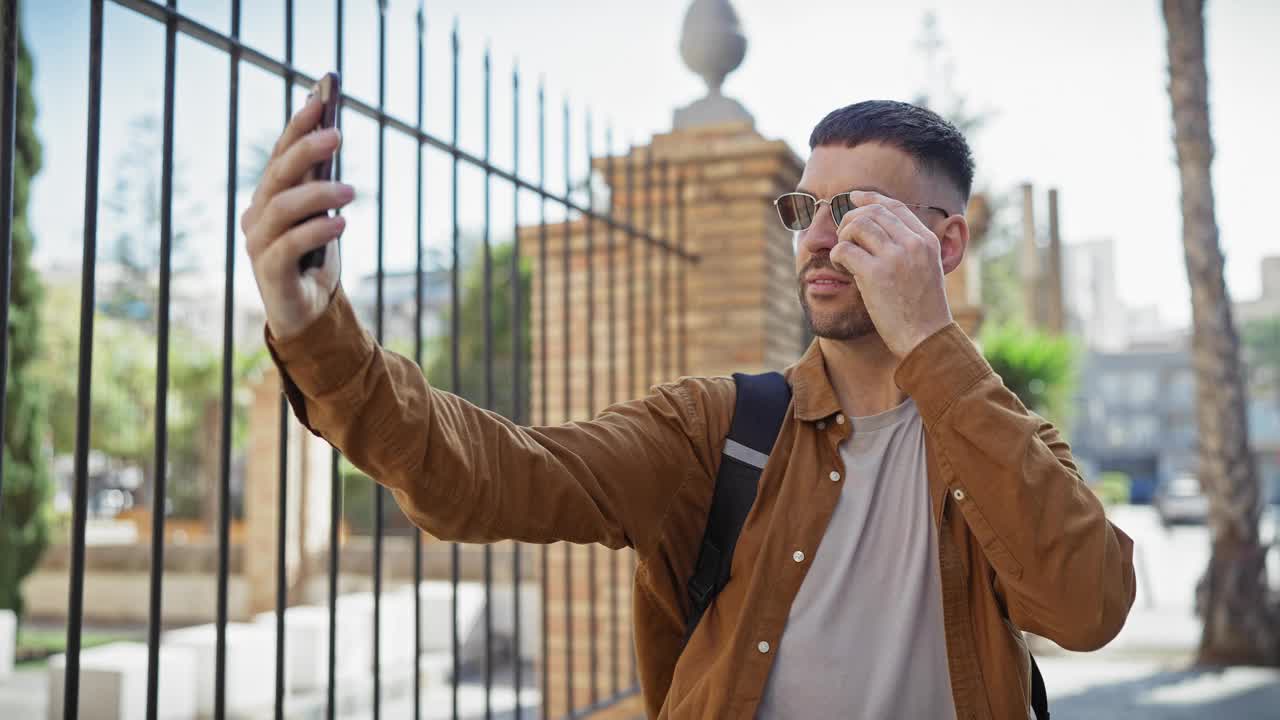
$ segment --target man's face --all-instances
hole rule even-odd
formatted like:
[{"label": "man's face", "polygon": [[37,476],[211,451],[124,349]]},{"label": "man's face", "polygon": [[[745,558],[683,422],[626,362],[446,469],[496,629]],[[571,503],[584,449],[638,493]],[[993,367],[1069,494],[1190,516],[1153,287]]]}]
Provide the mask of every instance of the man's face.
[{"label": "man's face", "polygon": [[[826,203],[820,206],[811,227],[797,233],[795,255],[799,298],[807,324],[814,335],[835,340],[851,340],[877,331],[853,277],[830,261],[828,255],[837,240],[837,228]],[[877,143],[867,143],[850,148],[836,145],[816,147],[812,152],[797,188],[821,200],[852,190],[871,190],[904,202],[947,206],[936,181],[918,174],[912,157],[895,148]],[[918,208],[915,213],[931,228],[942,216],[935,211]]]}]

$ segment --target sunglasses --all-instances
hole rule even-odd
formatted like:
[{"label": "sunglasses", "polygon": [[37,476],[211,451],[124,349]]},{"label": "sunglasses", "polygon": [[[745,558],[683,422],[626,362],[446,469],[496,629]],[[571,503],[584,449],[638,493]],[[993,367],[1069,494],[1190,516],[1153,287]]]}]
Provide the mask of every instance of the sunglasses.
[{"label": "sunglasses", "polygon": [[[849,192],[837,194],[829,200],[819,200],[810,194],[799,192],[792,192],[781,195],[773,202],[782,223],[790,231],[801,231],[810,227],[816,217],[819,204],[828,204],[834,223],[838,227],[844,215],[856,207]],[[948,218],[951,213],[941,207],[908,203],[903,203],[909,207],[936,210]]]}]

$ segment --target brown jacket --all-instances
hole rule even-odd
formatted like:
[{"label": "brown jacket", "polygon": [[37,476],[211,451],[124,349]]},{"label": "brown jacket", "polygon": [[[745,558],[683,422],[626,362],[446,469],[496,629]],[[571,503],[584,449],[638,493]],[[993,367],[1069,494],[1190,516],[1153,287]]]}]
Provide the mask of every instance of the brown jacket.
[{"label": "brown jacket", "polygon": [[[593,420],[550,427],[522,427],[429,385],[414,362],[376,346],[340,289],[326,312],[299,336],[278,344],[266,333],[274,359],[292,381],[286,388],[299,419],[388,489],[413,521],[438,538],[469,543],[512,539],[537,543],[561,540],[637,549],[634,618],[640,675],[649,714],[664,719],[753,717],[793,600],[809,565],[792,560],[796,548],[813,557],[845,479],[837,447],[849,433],[816,343],[786,372],[794,397],[735,553],[731,578],[682,652],[687,580],[692,573],[735,400],[732,378],[685,378],[653,388],[646,398],[609,407]],[[1029,657],[1021,630],[1045,636],[1074,651],[1100,648],[1119,632],[1136,593],[1130,538],[1107,521],[1103,508],[1077,472],[1067,445],[1053,426],[1025,409],[955,324],[927,339],[900,364],[895,381],[915,400],[926,427],[930,494],[937,529],[948,664],[958,718],[1027,718],[1030,694]]]}]

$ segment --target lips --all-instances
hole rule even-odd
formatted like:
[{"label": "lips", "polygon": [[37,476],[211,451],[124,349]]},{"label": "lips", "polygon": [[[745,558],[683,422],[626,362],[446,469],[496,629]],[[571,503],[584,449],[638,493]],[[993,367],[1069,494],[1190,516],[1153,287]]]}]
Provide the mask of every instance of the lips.
[{"label": "lips", "polygon": [[849,280],[837,274],[829,272],[816,272],[807,277],[805,282],[810,288],[821,289],[838,289],[847,286],[851,284]]}]

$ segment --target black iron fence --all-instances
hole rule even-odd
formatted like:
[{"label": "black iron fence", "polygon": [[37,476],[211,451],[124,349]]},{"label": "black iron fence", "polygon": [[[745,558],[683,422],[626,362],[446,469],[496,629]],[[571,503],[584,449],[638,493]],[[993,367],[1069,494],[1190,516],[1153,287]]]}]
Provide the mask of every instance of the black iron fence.
[{"label": "black iron fence", "polygon": [[[565,414],[574,406],[572,377],[586,370],[586,408],[622,399],[642,382],[683,370],[684,265],[695,260],[671,239],[682,234],[653,231],[683,224],[680,186],[671,180],[671,168],[648,157],[637,184],[634,158],[615,176],[612,128],[606,133],[605,174],[615,185],[603,210],[590,190],[591,166],[580,168],[587,192],[572,182],[570,108],[564,103],[564,190],[558,193],[546,187],[546,106],[540,82],[537,96],[537,178],[526,178],[519,163],[522,132],[519,71],[511,72],[513,163],[499,168],[491,159],[492,71],[487,50],[484,63],[484,152],[477,156],[459,146],[459,44],[455,27],[452,46],[452,135],[447,141],[424,130],[424,15],[420,5],[417,14],[417,113],[412,123],[386,112],[387,24],[385,0],[360,0],[378,5],[378,96],[376,105],[345,95],[342,109],[377,123],[377,251],[375,335],[384,337],[384,256],[388,244],[412,241],[386,235],[384,224],[385,149],[388,132],[407,138],[417,145],[414,359],[422,364],[425,280],[423,251],[424,201],[424,149],[433,148],[451,157],[450,365],[454,392],[462,387],[460,337],[476,328],[463,328],[458,173],[465,165],[483,171],[483,395],[478,401],[493,408],[498,384],[493,354],[495,276],[491,253],[491,185],[497,181],[513,188],[513,258],[519,260],[521,236],[538,238],[537,253],[526,251],[544,289],[550,267],[548,204],[564,211],[561,273],[586,273],[586,330],[574,325],[569,282],[563,282],[563,308],[559,314]],[[177,0],[90,0],[87,139],[77,403],[63,712],[67,719],[80,717],[82,624],[84,611],[95,302],[95,260],[99,255],[100,159],[103,88],[104,6],[115,5],[164,25],[165,38],[154,437],[154,468],[166,468],[174,194],[176,45],[183,36],[225,53],[228,72],[224,291],[218,488],[215,695],[214,718],[227,715],[228,574],[230,561],[233,359],[239,338],[233,337],[236,259],[240,256],[236,203],[242,171],[239,155],[240,73],[246,62],[284,81],[282,125],[293,113],[295,90],[315,81],[294,65],[294,1],[284,0],[284,57],[273,57],[241,41],[241,1],[231,0],[228,34],[181,13]],[[540,686],[544,710],[548,695],[548,583],[563,582],[566,594],[565,691],[570,716],[581,717],[637,692],[634,670],[624,678],[622,655],[632,653],[619,622],[619,563],[609,563],[609,632],[599,625],[595,548],[590,559],[589,702],[575,707],[574,655],[571,564],[565,563],[564,578],[549,578],[547,547],[541,548],[542,645],[540,678],[525,677],[520,660],[521,547],[512,552],[516,717],[535,713],[519,701],[521,689]],[[516,422],[559,422],[566,417],[550,417],[548,354],[551,333],[547,292],[540,293],[540,325],[531,331],[520,322],[533,294],[514,259],[510,264],[513,365],[510,415]],[[146,710],[149,718],[158,717],[158,691],[166,676],[161,661],[167,474],[158,469],[152,497]],[[7,24],[3,60],[3,166],[0,171],[0,233],[3,237],[0,319],[8,319],[14,159],[16,23]],[[289,408],[281,396],[279,410],[279,504],[277,508],[274,715],[286,716],[286,547]],[[338,452],[330,457],[331,486],[327,592],[328,607],[326,717],[341,715],[337,689],[340,526],[344,515]],[[372,717],[382,713],[381,660],[385,491],[374,485],[372,544]],[[495,551],[484,547],[484,717],[494,715],[495,650],[492,633]],[[414,627],[413,718],[423,716],[421,673],[423,543],[417,532],[413,534]],[[451,547],[452,617],[439,620],[450,623],[452,642],[452,718],[464,715],[458,695],[462,675],[458,607],[461,548]],[[605,289],[627,283],[625,308],[619,307],[611,290],[603,307],[597,307],[596,261],[574,271],[570,217],[579,219],[589,260],[605,251]],[[344,1],[335,0],[336,71],[343,72]],[[521,194],[537,197],[539,216],[521,218]],[[596,391],[598,353],[607,358],[607,392]],[[607,690],[596,678],[607,643],[611,674]],[[606,313],[607,348],[596,348],[597,313]],[[532,358],[522,350],[528,345],[540,358],[540,377],[525,381]],[[585,332],[585,356],[575,363],[570,337]],[[585,149],[589,164],[593,158],[591,117],[586,115]],[[0,384],[6,379],[7,347],[0,347]],[[541,417],[531,418],[530,393],[538,393]],[[8,18],[17,17],[17,0],[6,0]],[[627,333],[626,353],[618,351],[619,333]],[[643,225],[637,225],[636,206],[644,205]],[[621,198],[628,212],[614,213]]]}]

